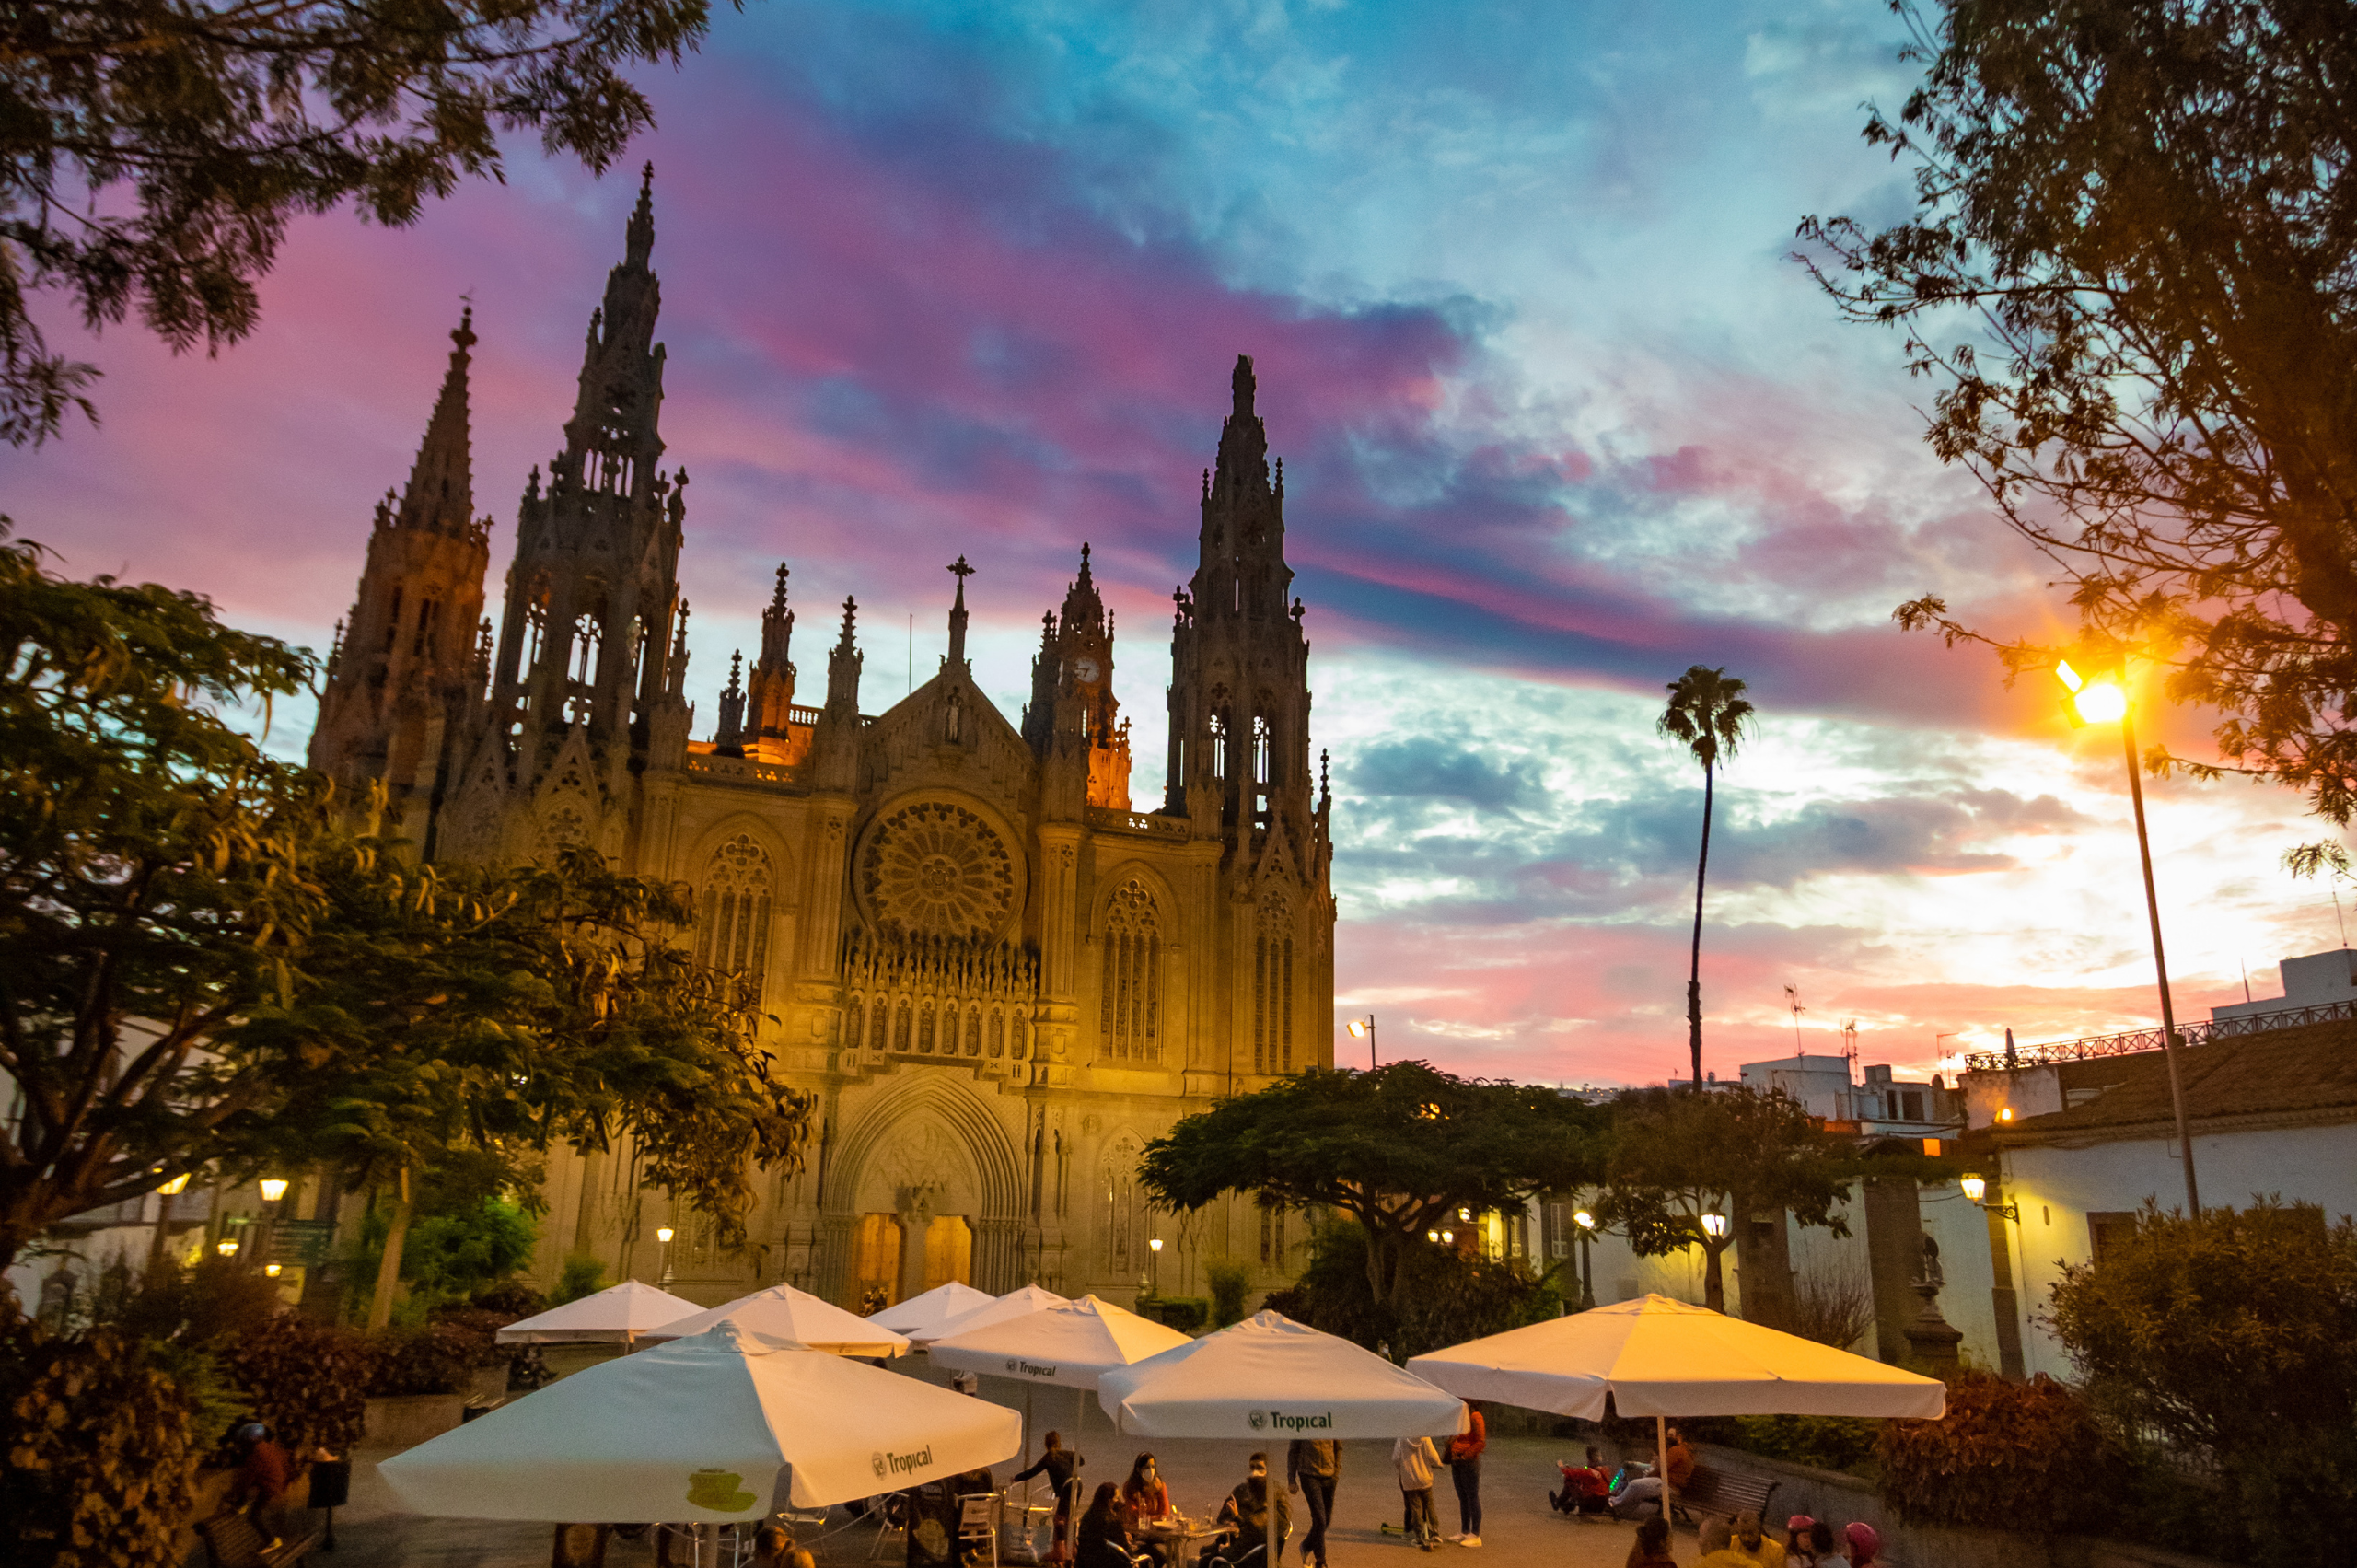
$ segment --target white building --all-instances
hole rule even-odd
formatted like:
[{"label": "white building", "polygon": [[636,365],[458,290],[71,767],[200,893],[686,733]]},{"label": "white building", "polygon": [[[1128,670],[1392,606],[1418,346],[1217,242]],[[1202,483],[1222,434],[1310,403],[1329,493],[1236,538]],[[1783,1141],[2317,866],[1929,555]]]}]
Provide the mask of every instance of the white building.
[{"label": "white building", "polygon": [[2357,1006],[2357,951],[2344,947],[2336,950],[2283,958],[2279,965],[2284,994],[2277,998],[2261,998],[2211,1009],[2212,1022],[2260,1017],[2309,1009]]}]

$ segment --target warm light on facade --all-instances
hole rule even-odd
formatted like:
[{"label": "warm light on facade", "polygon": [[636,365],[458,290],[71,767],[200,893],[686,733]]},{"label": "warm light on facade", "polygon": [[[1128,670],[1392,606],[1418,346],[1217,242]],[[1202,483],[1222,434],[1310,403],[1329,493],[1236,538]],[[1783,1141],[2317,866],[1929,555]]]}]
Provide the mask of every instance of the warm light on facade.
[{"label": "warm light on facade", "polygon": [[286,1179],[263,1179],[258,1185],[264,1202],[273,1203],[280,1202],[285,1195],[289,1183]]}]

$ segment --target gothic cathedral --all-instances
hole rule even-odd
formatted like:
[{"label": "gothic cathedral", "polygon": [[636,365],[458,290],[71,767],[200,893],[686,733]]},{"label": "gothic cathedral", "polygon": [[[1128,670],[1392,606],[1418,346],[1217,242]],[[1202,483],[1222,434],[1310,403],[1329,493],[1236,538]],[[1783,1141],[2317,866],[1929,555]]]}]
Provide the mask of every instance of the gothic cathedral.
[{"label": "gothic cathedral", "polygon": [[473,515],[468,379],[472,320],[463,321],[407,490],[378,504],[356,598],[331,660],[310,761],[344,782],[379,781],[423,856],[522,863],[569,842],[593,845],[628,873],[690,884],[701,912],[691,938],[698,960],[744,974],[775,1019],[761,1040],[791,1081],[819,1098],[806,1168],[767,1183],[744,1251],[723,1253],[695,1215],[636,1187],[630,1150],[552,1156],[538,1274],[547,1283],[568,1255],[598,1256],[611,1278],[668,1273],[679,1293],[712,1303],[782,1279],[848,1306],[904,1297],[952,1278],[997,1293],[1028,1283],[1129,1301],[1153,1273],[1164,1295],[1202,1295],[1202,1264],[1220,1257],[1253,1264],[1264,1287],[1289,1281],[1302,1265],[1303,1228],[1244,1202],[1186,1218],[1148,1213],[1134,1180],[1140,1148],[1182,1116],[1333,1057],[1329,796],[1311,762],[1306,639],[1284,557],[1283,464],[1271,474],[1250,360],[1237,361],[1231,411],[1201,492],[1200,564],[1174,600],[1167,785],[1158,809],[1137,810],[1115,682],[1115,632],[1083,546],[1064,602],[1046,614],[1028,707],[1012,725],[977,686],[965,654],[967,562],[955,562],[947,652],[935,676],[879,714],[863,714],[856,603],[843,602],[819,693],[799,688],[786,565],[779,566],[753,667],[733,663],[709,738],[694,738],[679,570],[689,475],[661,469],[663,372],[651,186],[644,187],[589,333],[563,450],[525,485],[499,628],[482,619],[491,521]]}]

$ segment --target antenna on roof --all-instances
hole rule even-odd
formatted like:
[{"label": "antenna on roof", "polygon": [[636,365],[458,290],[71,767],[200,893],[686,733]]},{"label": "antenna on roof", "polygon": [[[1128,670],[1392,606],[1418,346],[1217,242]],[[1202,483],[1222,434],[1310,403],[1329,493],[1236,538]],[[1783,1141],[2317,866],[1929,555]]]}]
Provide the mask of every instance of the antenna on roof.
[{"label": "antenna on roof", "polygon": [[2337,886],[2331,889],[2336,912],[2336,918],[2340,928],[2342,948],[2346,950],[2350,947],[2345,920],[2338,895]]},{"label": "antenna on roof", "polygon": [[1796,1055],[1805,1055],[1805,1051],[1801,1042],[1800,1016],[1805,1009],[1800,1002],[1796,987],[1787,982],[1783,988],[1793,1017],[1795,1035]]}]

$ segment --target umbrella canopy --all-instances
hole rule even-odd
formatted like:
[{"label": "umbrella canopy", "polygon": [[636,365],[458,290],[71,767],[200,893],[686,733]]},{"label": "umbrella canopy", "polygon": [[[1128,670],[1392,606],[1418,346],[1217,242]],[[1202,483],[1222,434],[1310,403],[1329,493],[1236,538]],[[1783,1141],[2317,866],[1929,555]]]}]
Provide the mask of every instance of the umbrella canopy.
[{"label": "umbrella canopy", "polygon": [[1454,1435],[1468,1424],[1462,1400],[1364,1349],[1268,1310],[1242,1322],[1129,1366],[1109,1370],[1097,1381],[1099,1402],[1123,1433],[1159,1438],[1322,1439]]},{"label": "umbrella canopy", "polygon": [[911,1346],[906,1338],[787,1284],[781,1284],[674,1321],[640,1336],[650,1341],[675,1340],[701,1333],[726,1320],[764,1337],[834,1354],[888,1358],[907,1353]]},{"label": "umbrella canopy", "polygon": [[1768,1414],[1936,1419],[1945,1412],[1945,1387],[1941,1382],[1801,1338],[1655,1295],[1530,1325],[1412,1358],[1408,1369],[1451,1392],[1589,1420],[1602,1419],[1608,1392],[1621,1417]]},{"label": "umbrella canopy", "polygon": [[989,1325],[1028,1315],[1050,1307],[1066,1305],[1069,1299],[1035,1284],[1030,1284],[911,1335],[917,1343],[927,1346],[940,1339],[956,1336]]},{"label": "umbrella canopy", "polygon": [[633,1279],[497,1330],[495,1340],[502,1344],[574,1342],[624,1342],[645,1335],[649,1330],[699,1312],[698,1305]]},{"label": "umbrella canopy", "polygon": [[866,1321],[899,1333],[913,1336],[930,1330],[952,1318],[993,1303],[997,1297],[953,1280],[871,1315]]},{"label": "umbrella canopy", "polygon": [[933,1342],[928,1350],[935,1363],[959,1371],[1000,1375],[1022,1380],[1094,1389],[1103,1373],[1192,1342],[1189,1336],[1091,1295]]},{"label": "umbrella canopy", "polygon": [[998,1464],[1021,1446],[1016,1412],[861,1363],[764,1339],[735,1324],[593,1366],[383,1461],[380,1472],[409,1512],[451,1516],[552,1521],[713,1523],[762,1518],[784,1478],[791,1505],[813,1508]]}]

